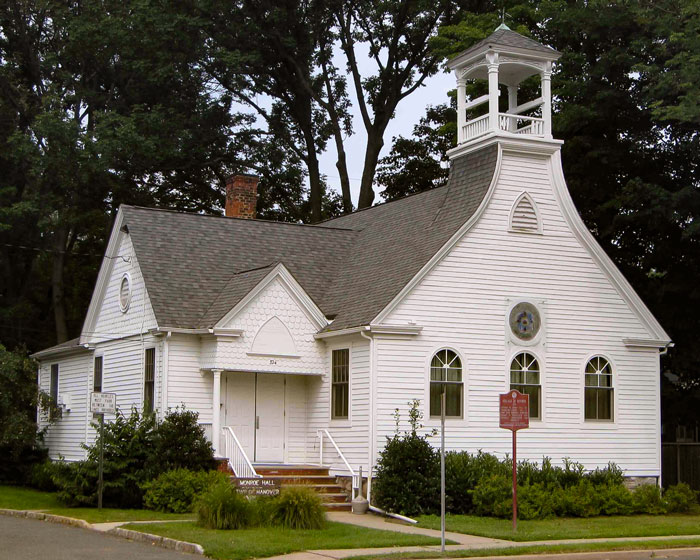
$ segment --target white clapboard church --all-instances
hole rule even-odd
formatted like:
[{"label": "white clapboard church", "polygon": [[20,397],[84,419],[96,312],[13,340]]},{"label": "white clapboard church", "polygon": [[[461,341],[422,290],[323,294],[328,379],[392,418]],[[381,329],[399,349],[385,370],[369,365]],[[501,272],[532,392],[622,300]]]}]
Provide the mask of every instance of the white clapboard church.
[{"label": "white clapboard church", "polygon": [[[616,462],[630,478],[660,477],[660,355],[670,344],[669,337],[584,225],[572,202],[561,169],[561,141],[552,138],[550,75],[559,53],[503,26],[449,63],[458,80],[458,146],[450,151],[450,175],[446,186],[313,225],[254,220],[257,178],[234,176],[228,185],[225,217],[128,206],[119,209],[80,338],[37,353],[40,386],[61,402],[63,416],[48,429],[50,455],[76,461],[86,456],[81,444],[94,438],[88,402],[91,391],[116,392],[118,408],[163,412],[181,405],[197,412],[218,456],[226,458],[237,476],[253,476],[274,467],[320,465],[338,477],[372,469],[388,437],[395,433],[394,410],[402,410],[405,430],[409,400],[419,399],[426,431],[439,426],[440,382],[447,381],[447,449],[488,452],[503,456],[510,451],[511,433],[499,428],[498,395],[513,387],[530,396],[530,427],[518,436],[520,459],[571,458],[591,469]],[[518,85],[531,76],[541,76],[541,95],[533,101],[518,98]],[[467,103],[464,86],[468,80],[488,80],[488,94]]]}]

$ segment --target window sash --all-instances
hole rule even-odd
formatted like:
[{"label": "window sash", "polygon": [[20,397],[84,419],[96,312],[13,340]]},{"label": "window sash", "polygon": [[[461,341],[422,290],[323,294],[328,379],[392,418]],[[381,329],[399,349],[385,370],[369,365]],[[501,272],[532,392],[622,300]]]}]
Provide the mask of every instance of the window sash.
[{"label": "window sash", "polygon": [[586,420],[613,420],[613,398],[614,394],[612,388],[602,387],[585,387],[585,400],[584,407]]},{"label": "window sash", "polygon": [[103,357],[99,356],[94,358],[94,363],[93,386],[93,392],[102,392],[103,365]]},{"label": "window sash", "polygon": [[51,364],[50,391],[50,397],[54,400],[54,405],[58,399],[59,379],[59,364]]},{"label": "window sash", "polygon": [[149,348],[145,350],[144,371],[144,405],[143,407],[144,413],[150,413],[154,411],[155,361],[155,348]]},{"label": "window sash", "polygon": [[540,404],[541,398],[541,385],[521,384],[511,383],[510,388],[512,390],[518,390],[520,393],[529,395],[529,418],[535,419],[539,419],[541,415],[541,408]]},{"label": "window sash", "polygon": [[331,419],[348,419],[349,415],[349,349],[332,350],[331,378],[332,376],[331,399]]},{"label": "window sash", "polygon": [[430,417],[441,417],[441,397],[443,386],[446,394],[445,403],[445,418],[463,418],[463,384],[460,380],[459,382],[430,382]]}]

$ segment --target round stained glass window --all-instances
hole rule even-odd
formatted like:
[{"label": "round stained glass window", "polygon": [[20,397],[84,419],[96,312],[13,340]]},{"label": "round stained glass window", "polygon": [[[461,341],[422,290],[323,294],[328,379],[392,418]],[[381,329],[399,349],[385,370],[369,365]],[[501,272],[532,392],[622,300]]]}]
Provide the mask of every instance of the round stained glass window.
[{"label": "round stained glass window", "polygon": [[521,302],[514,306],[510,312],[509,323],[512,333],[518,338],[526,341],[533,340],[537,335],[541,326],[541,321],[539,312],[533,304],[526,302]]},{"label": "round stained glass window", "polygon": [[124,275],[120,284],[119,299],[120,310],[123,312],[127,311],[129,307],[131,295],[131,291],[130,280],[128,275]]}]

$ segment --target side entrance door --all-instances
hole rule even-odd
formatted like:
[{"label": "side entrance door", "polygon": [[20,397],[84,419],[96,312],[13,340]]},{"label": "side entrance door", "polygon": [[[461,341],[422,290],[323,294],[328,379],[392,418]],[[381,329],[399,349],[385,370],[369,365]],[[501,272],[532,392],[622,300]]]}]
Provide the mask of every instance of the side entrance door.
[{"label": "side entrance door", "polygon": [[222,421],[224,426],[231,426],[251,462],[268,462],[275,463],[284,461],[285,415],[285,389],[284,376],[277,374],[231,373],[226,374],[226,397]]}]

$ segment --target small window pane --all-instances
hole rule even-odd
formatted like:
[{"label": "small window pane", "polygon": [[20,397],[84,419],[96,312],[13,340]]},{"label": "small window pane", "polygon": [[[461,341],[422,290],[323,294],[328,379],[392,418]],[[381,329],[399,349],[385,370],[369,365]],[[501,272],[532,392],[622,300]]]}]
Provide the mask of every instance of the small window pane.
[{"label": "small window pane", "polygon": [[585,369],[584,412],[584,416],[586,420],[613,420],[613,373],[611,364],[607,359],[601,356],[597,356],[590,359]]}]

